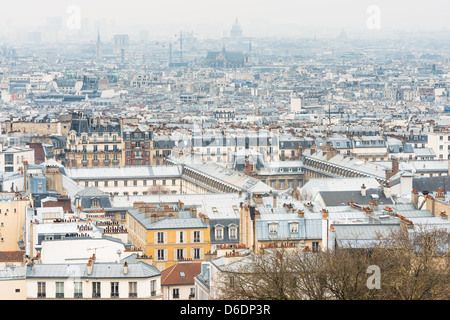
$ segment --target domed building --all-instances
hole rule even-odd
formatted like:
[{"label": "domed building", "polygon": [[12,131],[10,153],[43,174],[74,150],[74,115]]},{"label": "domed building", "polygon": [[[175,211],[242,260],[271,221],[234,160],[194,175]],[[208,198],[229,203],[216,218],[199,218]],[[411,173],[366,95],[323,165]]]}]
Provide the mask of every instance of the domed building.
[{"label": "domed building", "polygon": [[233,25],[230,33],[232,38],[238,38],[242,37],[243,34],[242,29],[238,21],[238,19],[236,19],[234,24]]}]

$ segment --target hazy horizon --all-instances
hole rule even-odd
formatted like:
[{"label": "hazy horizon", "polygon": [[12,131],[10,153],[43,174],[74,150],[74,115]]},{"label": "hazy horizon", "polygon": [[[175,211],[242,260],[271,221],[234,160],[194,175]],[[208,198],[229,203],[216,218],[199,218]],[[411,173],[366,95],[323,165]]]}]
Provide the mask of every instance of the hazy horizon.
[{"label": "hazy horizon", "polygon": [[[397,0],[393,2],[386,0],[328,0],[304,1],[282,0],[275,1],[259,0],[230,0],[225,2],[201,0],[187,0],[148,1],[136,0],[121,1],[111,0],[97,0],[93,1],[83,0],[44,0],[40,1],[22,0],[4,3],[0,15],[0,25],[3,35],[21,32],[50,31],[52,18],[58,17],[62,29],[67,28],[67,22],[72,13],[67,11],[72,5],[79,9],[80,31],[91,34],[99,28],[108,34],[145,31],[152,37],[164,36],[178,30],[192,31],[199,37],[220,37],[228,33],[237,18],[246,37],[259,37],[265,35],[310,35],[318,30],[330,30],[336,32],[343,30],[347,32],[375,32],[445,30],[450,30],[450,20],[446,17],[450,10],[450,2],[443,0],[430,0],[426,2],[414,0]],[[368,30],[367,21],[372,14],[366,10],[371,6],[379,7],[380,27],[376,30]]]}]

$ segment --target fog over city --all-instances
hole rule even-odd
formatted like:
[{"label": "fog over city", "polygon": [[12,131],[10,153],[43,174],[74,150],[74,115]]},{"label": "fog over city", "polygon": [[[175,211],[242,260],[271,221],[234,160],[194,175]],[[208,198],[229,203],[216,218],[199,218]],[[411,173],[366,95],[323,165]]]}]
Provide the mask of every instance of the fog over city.
[{"label": "fog over city", "polygon": [[[155,307],[167,320],[185,315],[267,315],[277,319],[304,309],[305,304],[274,305],[273,300],[449,300],[450,292],[450,1],[446,0],[147,0],[3,0],[0,6],[0,300],[142,300],[169,300],[174,303]],[[340,312],[333,303],[333,314],[348,314],[348,307]],[[117,308],[98,309],[104,318],[105,310],[115,312]],[[315,306],[313,311],[332,310]]]},{"label": "fog over city", "polygon": [[[84,35],[94,35],[99,28],[108,33],[128,32],[136,34],[145,29],[154,38],[166,36],[181,28],[195,32],[198,37],[220,37],[229,29],[232,22],[237,18],[248,36],[253,37],[275,36],[294,37],[316,37],[333,35],[344,29],[351,35],[359,36],[390,35],[397,31],[445,31],[450,28],[448,16],[450,12],[450,2],[442,0],[421,1],[417,0],[408,1],[404,0],[393,1],[383,0],[320,0],[316,1],[270,0],[232,0],[224,2],[216,1],[198,0],[138,1],[98,0],[94,1],[82,0],[43,1],[21,0],[2,3],[2,9],[0,13],[0,36],[19,39],[22,32],[47,31],[55,17],[59,17],[62,28],[67,28],[70,19],[76,15],[81,22],[77,30]],[[378,7],[380,15],[380,28],[370,31],[367,27],[367,20],[371,13],[369,7]]]}]

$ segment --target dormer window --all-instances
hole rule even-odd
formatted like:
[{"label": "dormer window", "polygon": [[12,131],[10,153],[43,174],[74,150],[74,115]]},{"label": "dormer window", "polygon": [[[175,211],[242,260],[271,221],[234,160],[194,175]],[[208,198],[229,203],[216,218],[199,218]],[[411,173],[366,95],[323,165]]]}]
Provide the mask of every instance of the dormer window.
[{"label": "dormer window", "polygon": [[274,222],[270,223],[269,224],[269,234],[272,235],[277,234],[278,232],[278,223]]},{"label": "dormer window", "polygon": [[299,224],[296,222],[291,222],[290,224],[289,222],[290,233],[298,233],[299,231]]},{"label": "dormer window", "polygon": [[99,203],[99,199],[97,198],[93,198],[92,200],[91,207],[94,208],[98,208],[100,206]]},{"label": "dormer window", "polygon": [[215,239],[218,240],[223,240],[224,236],[223,231],[224,227],[221,225],[216,225],[215,228]]},{"label": "dormer window", "polygon": [[229,238],[234,240],[237,239],[237,226],[235,225],[230,225],[229,228]]}]

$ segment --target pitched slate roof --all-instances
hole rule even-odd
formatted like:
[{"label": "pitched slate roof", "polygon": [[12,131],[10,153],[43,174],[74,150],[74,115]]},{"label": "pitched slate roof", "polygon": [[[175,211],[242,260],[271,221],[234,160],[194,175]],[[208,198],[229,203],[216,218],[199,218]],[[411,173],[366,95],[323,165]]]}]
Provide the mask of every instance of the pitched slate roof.
[{"label": "pitched slate roof", "polygon": [[[349,202],[354,202],[360,205],[369,205],[369,201],[377,201],[384,204],[393,204],[392,199],[385,197],[384,193],[379,191],[379,189],[370,188],[366,190],[366,196],[362,196],[361,191],[321,191],[318,193],[321,197],[326,207],[327,206],[340,206],[343,202],[345,206]],[[374,195],[376,199],[371,196]]]},{"label": "pitched slate roof", "polygon": [[27,268],[27,278],[67,278],[74,277],[75,275],[81,278],[148,278],[161,275],[161,273],[155,266],[147,264],[143,262],[128,263],[128,273],[124,275],[122,263],[95,263],[94,262],[91,275],[87,273],[87,264],[35,264],[34,268],[30,267]]}]

